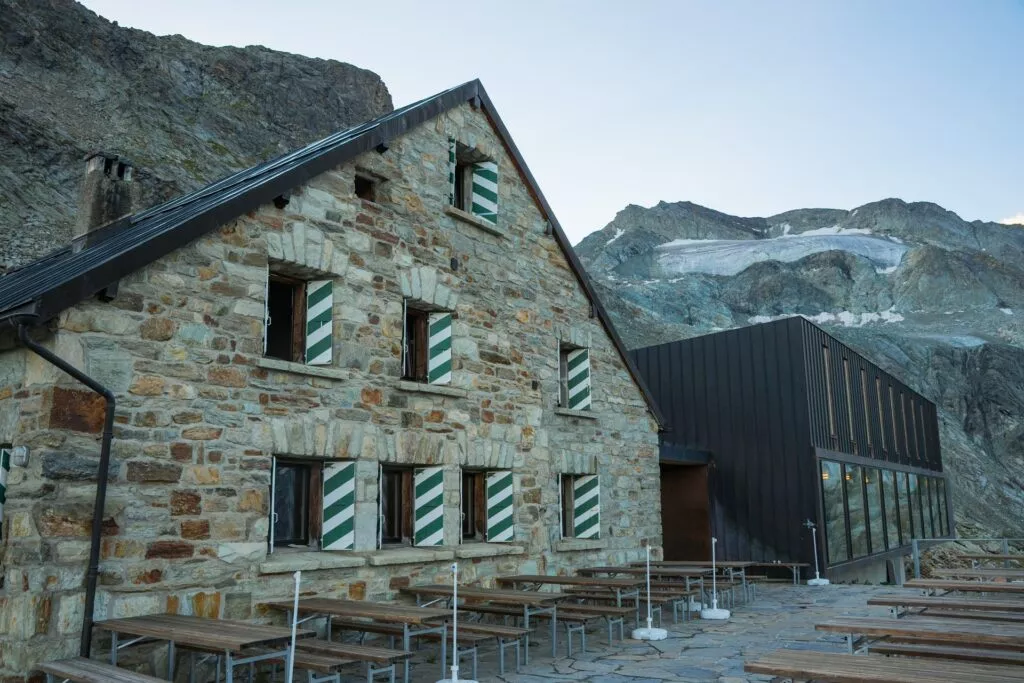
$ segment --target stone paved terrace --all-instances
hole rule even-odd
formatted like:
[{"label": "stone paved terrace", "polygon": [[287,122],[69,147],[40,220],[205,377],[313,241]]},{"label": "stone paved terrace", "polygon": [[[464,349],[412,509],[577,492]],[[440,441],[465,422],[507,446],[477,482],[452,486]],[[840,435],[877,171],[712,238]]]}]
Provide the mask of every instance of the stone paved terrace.
[{"label": "stone paved terrace", "polygon": [[[724,622],[694,620],[688,623],[672,624],[670,609],[663,625],[669,632],[668,640],[652,643],[628,640],[631,623],[626,626],[627,640],[609,649],[603,621],[588,632],[588,653],[551,660],[547,621],[541,625],[531,646],[531,663],[516,674],[509,672],[503,677],[497,676],[497,656],[492,645],[486,646],[480,662],[479,680],[513,683],[550,683],[562,681],[585,681],[589,683],[655,683],[662,681],[737,683],[744,681],[769,681],[771,677],[746,674],[743,670],[743,661],[780,648],[845,652],[844,637],[813,630],[815,623],[840,615],[883,616],[889,614],[885,608],[868,607],[866,603],[871,595],[909,590],[888,586],[836,585],[820,588],[774,584],[759,586],[757,597],[752,604],[740,604],[733,609],[731,619]],[[413,678],[416,683],[433,683],[439,679],[439,666],[429,664],[417,657]],[[469,678],[471,673],[468,661],[463,661],[459,678]],[[564,630],[559,626],[559,652],[564,655]]]}]

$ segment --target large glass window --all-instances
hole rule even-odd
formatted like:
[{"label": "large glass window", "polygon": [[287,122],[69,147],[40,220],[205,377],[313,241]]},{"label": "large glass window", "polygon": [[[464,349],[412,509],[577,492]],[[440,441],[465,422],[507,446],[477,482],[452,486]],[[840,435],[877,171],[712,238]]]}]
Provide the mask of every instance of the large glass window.
[{"label": "large glass window", "polygon": [[911,503],[912,515],[915,533],[915,538],[927,538],[925,528],[921,495],[921,489],[917,474],[910,473],[908,477],[909,499]]},{"label": "large glass window", "polygon": [[883,470],[883,495],[885,506],[885,513],[887,541],[887,548],[895,548],[901,545],[898,526],[898,508],[897,504],[898,496],[897,489],[895,485],[896,476],[894,472],[890,470]]},{"label": "large glass window", "polygon": [[926,476],[919,477],[923,507],[922,516],[926,537],[934,537],[934,525],[931,507],[931,478]]},{"label": "large glass window", "polygon": [[899,487],[899,514],[902,533],[902,545],[909,545],[911,541],[915,536],[914,517],[912,513],[911,496],[909,484],[909,476],[905,473],[895,473]]},{"label": "large glass window", "polygon": [[863,487],[864,469],[858,465],[845,464],[845,479],[850,531],[852,557],[857,558],[869,555],[867,519]]},{"label": "large glass window", "polygon": [[946,495],[945,479],[938,479],[940,517],[942,528],[942,532],[944,536],[952,536],[951,520],[949,519]]},{"label": "large glass window", "polygon": [[822,497],[825,521],[827,556],[829,564],[842,562],[850,558],[847,545],[847,531],[843,495],[843,488],[842,469],[840,464],[828,461],[821,461]]},{"label": "large glass window", "polygon": [[882,493],[880,477],[880,471],[876,468],[866,468],[864,477],[867,499],[867,506],[870,534],[871,553],[877,553],[885,550],[883,518],[882,513]]},{"label": "large glass window", "polygon": [[931,508],[933,524],[933,536],[940,537],[944,535],[944,531],[942,527],[939,495],[939,479],[935,478],[931,478],[930,490],[931,496]]}]

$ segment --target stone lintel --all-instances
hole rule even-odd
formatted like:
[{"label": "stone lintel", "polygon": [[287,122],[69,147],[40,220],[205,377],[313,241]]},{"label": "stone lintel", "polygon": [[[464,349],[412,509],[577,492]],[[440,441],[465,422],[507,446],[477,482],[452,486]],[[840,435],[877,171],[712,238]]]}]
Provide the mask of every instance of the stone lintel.
[{"label": "stone lintel", "polygon": [[384,549],[376,551],[367,555],[368,563],[372,566],[383,566],[405,564],[413,564],[453,560],[456,554],[450,549],[438,549],[411,547]]},{"label": "stone lintel", "polygon": [[455,552],[456,557],[466,559],[525,554],[526,551],[524,546],[511,544],[497,543],[467,543],[456,547]]}]

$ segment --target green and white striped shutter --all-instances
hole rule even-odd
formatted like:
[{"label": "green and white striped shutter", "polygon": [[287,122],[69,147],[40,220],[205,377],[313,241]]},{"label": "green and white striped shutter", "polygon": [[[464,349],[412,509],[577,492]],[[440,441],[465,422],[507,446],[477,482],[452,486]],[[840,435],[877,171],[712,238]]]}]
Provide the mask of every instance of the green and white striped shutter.
[{"label": "green and white striped shutter", "polygon": [[443,498],[444,488],[443,483],[444,467],[431,467],[414,470],[414,546],[438,546],[443,544],[443,529],[444,517]]},{"label": "green and white striped shutter", "polygon": [[472,188],[471,213],[475,216],[493,224],[497,224],[498,206],[498,177],[497,164],[491,160],[473,164],[472,173]]},{"label": "green and white striped shutter", "polygon": [[579,349],[568,352],[567,359],[568,408],[574,410],[588,410],[591,406],[591,378],[589,358],[589,349]]},{"label": "green and white striped shutter", "polygon": [[332,343],[333,281],[329,280],[309,281],[306,286],[307,303],[306,312],[306,342],[305,363],[311,365],[329,365],[332,361]]},{"label": "green and white striped shutter", "polygon": [[323,531],[321,549],[326,550],[353,550],[355,543],[354,523],[355,507],[355,474],[356,464],[352,462],[334,462],[325,464],[323,472]]},{"label": "green and white striped shutter", "polygon": [[573,506],[574,538],[600,538],[600,498],[599,479],[598,475],[589,475],[575,478],[573,482]]},{"label": "green and white striped shutter", "polygon": [[450,384],[452,377],[452,313],[431,313],[428,318],[428,367],[427,380],[429,384]]},{"label": "green and white striped shutter", "polygon": [[449,198],[448,203],[454,206],[456,197],[455,185],[456,183],[456,170],[457,162],[456,158],[457,148],[457,143],[455,137],[449,137],[448,140],[448,194]]},{"label": "green and white striped shutter", "polygon": [[4,511],[7,495],[7,486],[8,476],[10,469],[10,464],[11,454],[9,449],[0,449],[0,538],[2,538],[2,532],[4,515]]},{"label": "green and white striped shutter", "polygon": [[513,491],[513,473],[509,471],[488,473],[486,481],[487,535],[487,542],[509,542],[514,540]]}]

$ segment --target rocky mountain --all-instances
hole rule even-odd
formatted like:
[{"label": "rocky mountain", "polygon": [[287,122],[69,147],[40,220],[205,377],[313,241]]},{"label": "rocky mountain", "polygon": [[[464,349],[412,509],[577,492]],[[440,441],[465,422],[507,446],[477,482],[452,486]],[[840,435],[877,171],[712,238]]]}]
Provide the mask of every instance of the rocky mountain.
[{"label": "rocky mountain", "polygon": [[851,210],[802,209],[764,218],[738,218],[687,202],[625,207],[606,227],[586,237],[576,248],[628,345],[638,347],[797,314],[806,316],[867,355],[939,405],[945,461],[954,476],[954,500],[961,531],[1024,537],[1024,286],[1024,228],[980,221],[968,222],[937,205],[888,199]]},{"label": "rocky mountain", "polygon": [[391,98],[379,75],[347,64],[272,51],[262,47],[208,47],[177,36],[157,37],[147,32],[119,27],[71,0],[0,0],[0,271],[36,257],[69,241],[85,153],[98,149],[127,156],[135,165],[134,179],[140,184],[141,209],[393,109]]}]

